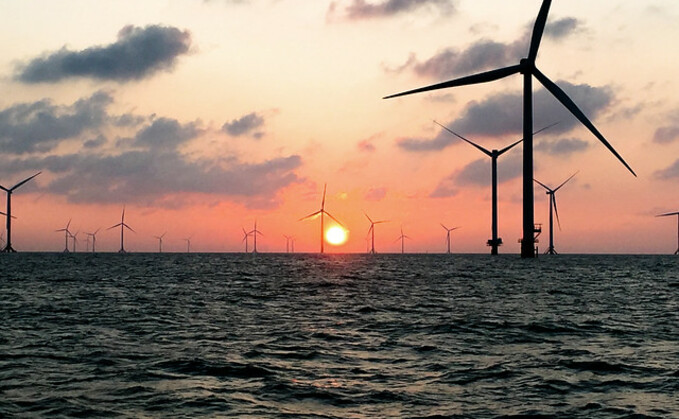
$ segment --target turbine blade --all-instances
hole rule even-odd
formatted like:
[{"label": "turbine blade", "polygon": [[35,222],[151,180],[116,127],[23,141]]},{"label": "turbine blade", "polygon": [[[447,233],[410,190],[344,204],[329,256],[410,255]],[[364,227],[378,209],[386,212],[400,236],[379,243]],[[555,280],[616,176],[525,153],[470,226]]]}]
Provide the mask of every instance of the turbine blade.
[{"label": "turbine blade", "polygon": [[299,219],[298,221],[301,221],[309,219],[314,218],[319,215],[325,211],[320,210],[318,211],[313,213]]},{"label": "turbine blade", "polygon": [[340,226],[343,228],[345,228],[343,224],[333,216],[329,213],[325,211],[322,212],[325,214],[333,220]]},{"label": "turbine blade", "polygon": [[636,177],[637,175],[618,153],[589,120],[565,92],[536,68],[534,68],[534,75],[546,89],[552,93],[580,122],[584,125],[608,148],[610,152],[614,154],[623,165]]},{"label": "turbine blade", "polygon": [[670,212],[672,213],[667,213],[656,215],[656,217],[661,217],[668,216],[679,215],[679,212]]},{"label": "turbine blade", "polygon": [[374,224],[386,223],[390,221],[388,220],[382,220],[374,222]]},{"label": "turbine blade", "polygon": [[324,209],[326,194],[327,186],[327,182],[325,185],[324,183],[324,188],[322,200],[321,211],[325,210]]},{"label": "turbine blade", "polygon": [[452,231],[462,228],[460,227],[455,227],[451,229],[449,230]]},{"label": "turbine blade", "polygon": [[578,171],[572,175],[565,181],[556,188],[555,187],[554,192],[558,191],[558,190],[568,182],[576,175],[580,172]]},{"label": "turbine blade", "polygon": [[130,230],[131,231],[136,233],[133,229],[126,224],[125,223],[121,223],[123,227],[124,227]]},{"label": "turbine blade", "polygon": [[108,228],[107,230],[108,230],[118,227],[122,225],[122,223],[119,223],[115,225]]},{"label": "turbine blade", "polygon": [[440,224],[447,232],[449,230],[446,226],[441,223]]},{"label": "turbine blade", "polygon": [[[511,149],[523,141],[523,137],[521,140],[519,140],[512,144],[498,151],[498,156],[502,155],[503,154]],[[543,131],[544,131],[558,124],[560,122],[557,122],[542,128],[534,132],[533,131],[533,135],[536,135]]]},{"label": "turbine blade", "polygon": [[0,189],[4,190],[2,191],[10,192],[10,190],[9,190],[3,186],[1,185],[0,184]]},{"label": "turbine blade", "polygon": [[39,172],[29,177],[18,183],[8,190],[11,191],[12,191],[18,188],[27,182],[39,175],[42,172]]},{"label": "turbine blade", "polygon": [[443,125],[434,120],[433,122],[437,124],[450,133],[468,143],[478,149],[485,154],[490,157],[492,157],[492,153],[488,150],[457,133]]},{"label": "turbine blade", "polygon": [[548,191],[551,192],[553,191],[547,186],[536,179],[533,180]]},{"label": "turbine blade", "polygon": [[520,64],[508,67],[502,68],[472,75],[436,84],[399,93],[384,97],[383,99],[388,99],[413,94],[428,91],[461,86],[490,82],[518,73],[521,69]]},{"label": "turbine blade", "polygon": [[73,219],[69,219],[68,223],[67,224],[66,229],[68,229],[72,220]]},{"label": "turbine blade", "polygon": [[556,199],[555,194],[551,194],[551,198],[553,203],[555,215],[557,220],[557,225],[558,223],[559,230],[561,230],[561,227],[558,212],[557,203]]},{"label": "turbine blade", "polygon": [[534,63],[536,59],[538,51],[540,45],[549,11],[551,4],[551,0],[544,0],[535,23],[532,35],[528,58],[529,61]]},{"label": "turbine blade", "polygon": [[370,217],[369,217],[367,213],[364,212],[365,215],[371,224],[371,225],[374,224],[374,223]]}]

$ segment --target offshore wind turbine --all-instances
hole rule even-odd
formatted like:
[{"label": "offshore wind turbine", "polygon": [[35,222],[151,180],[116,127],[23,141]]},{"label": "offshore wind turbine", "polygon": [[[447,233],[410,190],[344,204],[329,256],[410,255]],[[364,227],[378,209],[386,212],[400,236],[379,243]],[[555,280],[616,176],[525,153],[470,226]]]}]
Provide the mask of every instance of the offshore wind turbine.
[{"label": "offshore wind turbine", "polygon": [[79,231],[74,234],[71,235],[73,245],[72,246],[72,252],[75,253],[76,253],[76,248],[77,236],[79,233]]},{"label": "offshore wind turbine", "polygon": [[374,221],[369,217],[367,213],[364,213],[371,225],[368,231],[368,234],[371,238],[371,249],[369,253],[373,254],[377,253],[375,251],[375,228],[374,228],[376,224],[384,223],[389,222],[385,220],[375,221]]},{"label": "offshore wind turbine", "polygon": [[108,228],[107,230],[114,229],[112,228],[120,227],[121,231],[120,241],[121,243],[121,247],[118,253],[127,253],[124,248],[124,232],[125,228],[129,229],[130,231],[135,232],[135,231],[124,222],[125,210],[125,206],[122,211],[121,222],[115,225]]},{"label": "offshore wind turbine", "polygon": [[304,217],[299,220],[300,221],[313,218],[320,215],[320,253],[323,254],[324,252],[324,216],[326,215],[336,222],[340,226],[343,228],[345,227],[337,219],[325,210],[325,200],[326,196],[327,182],[324,186],[324,188],[320,210],[308,215]]},{"label": "offshore wind turbine", "polygon": [[[282,235],[285,237],[286,241],[286,253],[290,253],[290,244],[293,239],[293,237],[292,236]],[[294,248],[293,251],[294,253]]]},{"label": "offshore wind turbine", "polygon": [[159,243],[159,253],[162,253],[162,244],[163,238],[166,234],[168,232],[165,232],[159,236],[154,236],[154,238],[158,239]]},{"label": "offshore wind turbine", "polygon": [[251,231],[247,233],[253,236],[253,253],[257,253],[257,236],[258,234],[263,236],[263,232],[262,234],[257,228],[257,222],[255,219],[254,225],[254,229]]},{"label": "offshore wind turbine", "polygon": [[88,236],[88,240],[90,237],[92,240],[92,253],[95,253],[96,249],[96,234],[99,232],[100,228],[98,228],[95,232],[91,233],[84,233]]},{"label": "offshore wind turbine", "polygon": [[[679,216],[679,213],[679,212],[673,212],[669,213],[666,213],[657,215],[656,217],[661,217],[672,216],[676,215]],[[679,217],[678,218],[678,247],[674,254],[675,255],[679,254]]]},{"label": "offshore wind turbine", "polygon": [[401,232],[400,236],[394,241],[401,241],[401,254],[404,254],[404,245],[405,239],[409,239],[411,238],[405,235],[404,235],[402,227],[401,227],[400,233]]},{"label": "offshore wind turbine", "polygon": [[242,242],[246,243],[245,244],[245,253],[247,253],[249,252],[248,247],[248,238],[250,234],[251,233],[247,232],[244,228],[242,228],[244,236]]},{"label": "offshore wind turbine", "polygon": [[68,239],[71,234],[70,230],[69,232],[69,228],[71,221],[71,219],[70,218],[65,228],[59,229],[54,231],[59,232],[64,231],[65,233],[65,247],[63,252],[66,253],[68,253],[69,252],[68,247]]},{"label": "offshore wind turbine", "polygon": [[532,77],[534,77],[588,129],[635,177],[637,175],[566,93],[537,68],[535,63],[552,1],[544,0],[534,26],[527,58],[520,60],[519,64],[499,69],[492,70],[388,96],[384,99],[439,89],[484,83],[501,79],[519,73],[523,74],[523,221],[523,236],[521,240],[521,258],[531,258],[535,257],[534,235],[535,231],[534,215],[533,166],[533,98]]},{"label": "offshore wind turbine", "polygon": [[[487,246],[491,247],[491,255],[498,255],[498,248],[503,244],[502,240],[498,235],[498,189],[497,166],[497,161],[499,157],[523,141],[523,139],[519,140],[500,150],[495,149],[489,150],[475,143],[436,121],[434,122],[453,135],[473,146],[484,154],[491,158],[491,168],[492,208],[492,213],[491,230],[492,238],[487,241]],[[555,125],[556,123],[532,133],[535,135]]]},{"label": "offshore wind turbine", "polygon": [[0,185],[0,189],[4,190],[7,193],[6,198],[6,227],[7,235],[5,247],[0,251],[6,253],[14,253],[17,251],[12,247],[11,240],[11,219],[13,218],[11,214],[11,198],[12,194],[15,190],[40,174],[42,173],[39,172],[21,181],[13,186],[9,188]]},{"label": "offshore wind turbine", "polygon": [[547,190],[546,193],[549,197],[550,208],[549,219],[549,247],[545,254],[555,255],[557,253],[554,248],[553,233],[553,216],[555,213],[559,229],[561,229],[560,224],[558,213],[557,205],[555,196],[556,192],[574,177],[578,172],[577,172],[572,175],[565,181],[557,187],[553,189],[550,188],[536,179],[534,181]]},{"label": "offshore wind turbine", "polygon": [[191,241],[192,236],[188,237],[190,238],[186,238],[182,240],[186,241],[187,245],[187,253],[190,253],[190,249]]},{"label": "offshore wind turbine", "polygon": [[443,223],[439,224],[445,229],[447,233],[446,234],[447,254],[451,254],[451,232],[460,228],[461,227],[447,228]]}]

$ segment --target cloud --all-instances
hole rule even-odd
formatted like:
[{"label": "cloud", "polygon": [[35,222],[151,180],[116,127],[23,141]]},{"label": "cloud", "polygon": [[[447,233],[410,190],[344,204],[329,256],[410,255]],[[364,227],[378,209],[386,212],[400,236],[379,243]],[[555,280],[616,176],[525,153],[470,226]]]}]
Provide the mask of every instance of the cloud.
[{"label": "cloud", "polygon": [[432,139],[403,138],[398,140],[397,143],[398,147],[406,151],[415,152],[420,152],[439,151],[447,147],[457,140],[450,135],[446,135],[442,131],[438,136]]},{"label": "cloud", "polygon": [[654,142],[660,144],[668,144],[674,142],[679,139],[679,111],[675,111],[667,117],[669,120],[666,125],[657,128],[654,134],[653,139]]},{"label": "cloud", "polygon": [[679,160],[676,160],[673,164],[666,168],[665,169],[659,170],[654,173],[654,178],[664,180],[669,180],[679,178]]},{"label": "cloud", "polygon": [[[264,117],[257,113],[253,112],[252,113],[245,115],[238,119],[235,119],[230,122],[225,123],[222,127],[222,130],[228,134],[235,137],[251,133],[251,132],[264,125]],[[257,132],[253,135],[257,138],[261,138],[263,134],[262,132]]]},{"label": "cloud", "polygon": [[109,93],[98,92],[87,98],[78,100],[72,106],[59,106],[46,99],[33,103],[16,104],[0,111],[0,145],[4,153],[22,154],[32,152],[47,152],[55,148],[62,140],[76,137],[81,134],[99,127],[108,121],[107,109],[113,100]]},{"label": "cloud", "polygon": [[557,140],[547,140],[541,141],[535,145],[534,150],[540,152],[555,156],[560,155],[569,155],[576,152],[584,151],[589,147],[589,143],[583,140],[575,138],[564,138]]},{"label": "cloud", "polygon": [[64,47],[60,50],[32,60],[17,69],[15,78],[24,83],[58,82],[65,79],[81,77],[122,82],[146,78],[160,71],[167,71],[173,68],[179,56],[189,52],[191,41],[190,33],[173,27],[153,25],[142,28],[128,25],[119,31],[117,41],[110,45],[93,47],[80,51],[70,51]]},{"label": "cloud", "polygon": [[[365,0],[351,0],[351,3],[344,8],[344,15],[347,20],[359,20],[389,17],[412,11],[419,8],[426,7],[438,9],[442,14],[451,14],[455,9],[453,0],[382,0],[375,3],[370,3]],[[329,16],[336,15],[339,3],[335,1],[330,4],[328,12]]]},{"label": "cloud", "polygon": [[[431,197],[448,197],[453,196],[459,193],[459,187],[467,186],[480,187],[489,187],[491,180],[491,162],[489,158],[483,158],[472,161],[461,169],[448,176],[440,181],[436,189],[432,192]],[[513,152],[498,159],[498,183],[500,184],[521,177],[523,170],[523,161],[521,152]]]},{"label": "cloud", "polygon": [[372,188],[365,194],[364,199],[368,201],[379,201],[383,200],[386,196],[387,192],[387,189],[383,187],[379,188]]},{"label": "cloud", "polygon": [[134,146],[153,148],[173,149],[182,144],[190,140],[195,138],[202,133],[202,130],[198,129],[197,124],[193,122],[182,125],[175,119],[163,118],[158,118],[149,125],[142,128],[136,135],[132,142]]},{"label": "cloud", "polygon": [[567,17],[551,22],[546,25],[544,35],[549,38],[556,40],[560,40],[574,33],[581,27],[581,23],[578,19],[571,17]]},{"label": "cloud", "polygon": [[451,197],[456,195],[460,192],[456,187],[454,175],[452,175],[443,179],[436,188],[429,196],[432,198],[442,198]]},{"label": "cloud", "polygon": [[87,140],[83,143],[83,147],[92,149],[97,148],[101,146],[107,142],[107,138],[100,134],[96,137],[89,140]]}]

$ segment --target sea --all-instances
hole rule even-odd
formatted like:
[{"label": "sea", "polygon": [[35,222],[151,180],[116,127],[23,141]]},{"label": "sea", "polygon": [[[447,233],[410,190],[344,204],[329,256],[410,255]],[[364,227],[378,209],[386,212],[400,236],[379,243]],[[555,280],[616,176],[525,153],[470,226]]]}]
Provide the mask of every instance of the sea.
[{"label": "sea", "polygon": [[125,418],[462,418],[535,417],[602,418],[679,418],[679,257],[648,255],[561,255],[522,260],[517,255],[333,254],[74,254],[22,253],[0,255],[0,418],[118,417]]}]

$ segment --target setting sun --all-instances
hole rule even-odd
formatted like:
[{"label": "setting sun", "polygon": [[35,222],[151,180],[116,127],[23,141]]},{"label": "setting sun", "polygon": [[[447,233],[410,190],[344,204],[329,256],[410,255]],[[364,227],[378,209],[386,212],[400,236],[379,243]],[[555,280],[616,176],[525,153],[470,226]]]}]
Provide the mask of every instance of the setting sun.
[{"label": "setting sun", "polygon": [[326,232],[325,237],[327,242],[333,245],[340,245],[346,242],[347,238],[348,238],[347,231],[339,226],[329,228]]}]

